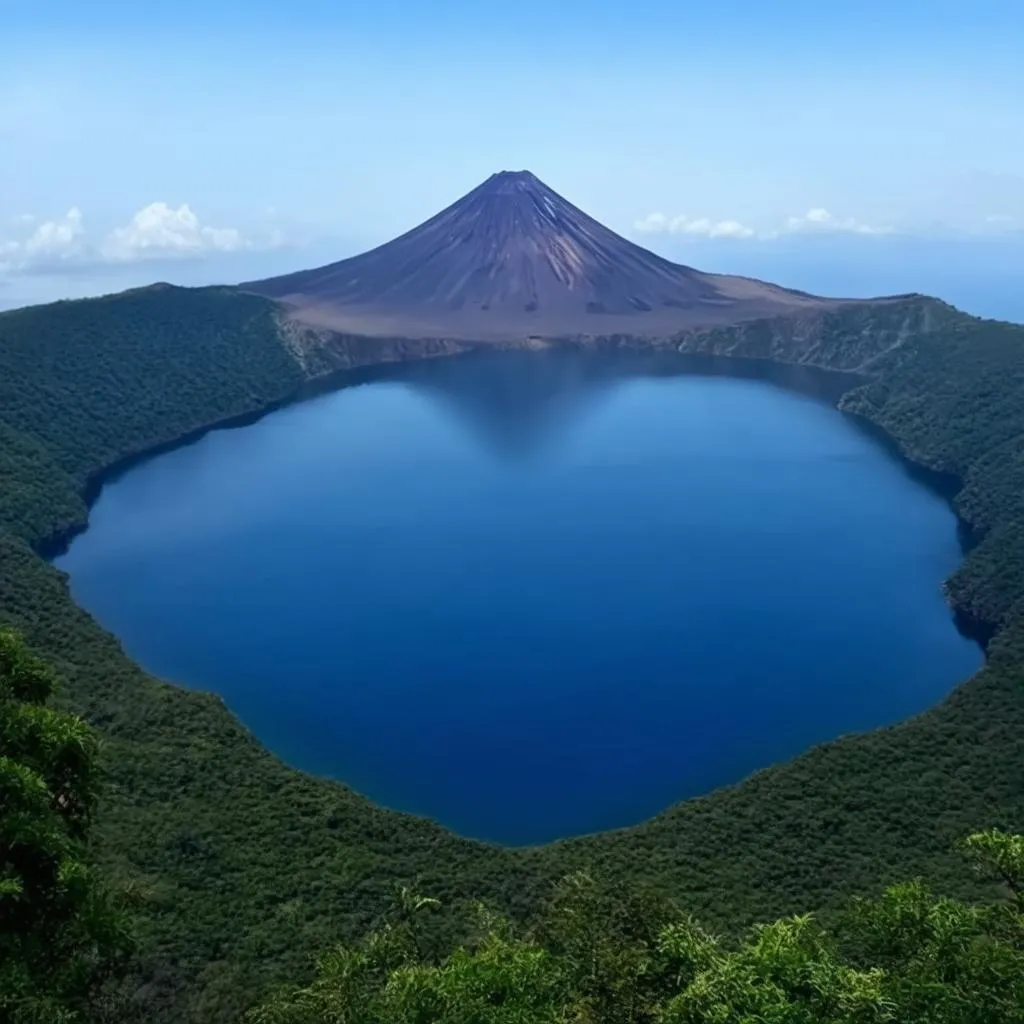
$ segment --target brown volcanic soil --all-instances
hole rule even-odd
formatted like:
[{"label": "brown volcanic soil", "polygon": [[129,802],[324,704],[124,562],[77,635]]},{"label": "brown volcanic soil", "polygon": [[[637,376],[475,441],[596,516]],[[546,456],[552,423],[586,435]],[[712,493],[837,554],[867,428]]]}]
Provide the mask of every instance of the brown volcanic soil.
[{"label": "brown volcanic soil", "polygon": [[558,195],[528,171],[496,173],[457,202],[409,232],[373,250],[324,267],[242,285],[245,289],[289,304],[296,319],[333,330],[373,335],[511,341],[526,336],[626,334],[657,337],[698,326],[723,324],[826,307],[837,302],[746,278],[706,274],[664,259],[614,233]]}]

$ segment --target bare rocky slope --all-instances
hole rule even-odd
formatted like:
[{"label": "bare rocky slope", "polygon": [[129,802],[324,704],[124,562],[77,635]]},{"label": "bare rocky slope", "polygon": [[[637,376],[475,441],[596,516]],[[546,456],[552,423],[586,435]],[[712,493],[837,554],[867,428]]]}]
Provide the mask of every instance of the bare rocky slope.
[{"label": "bare rocky slope", "polygon": [[499,341],[568,335],[607,335],[615,332],[663,338],[686,328],[728,324],[791,313],[834,308],[843,300],[826,299],[743,277],[710,274],[670,262],[616,234],[564,199],[528,171],[496,173],[449,207],[403,235],[368,252],[323,267],[242,285],[245,290],[284,302],[296,319],[313,326],[359,335]]},{"label": "bare rocky slope", "polygon": [[731,325],[697,326],[658,336],[620,332],[480,339],[361,334],[312,325],[295,318],[290,312],[278,311],[278,329],[284,344],[309,379],[349,369],[458,354],[480,349],[538,349],[563,346],[604,350],[614,348],[673,351],[690,354],[766,360],[868,375],[883,357],[896,357],[901,348],[963,317],[958,311],[937,299],[913,295],[884,300],[815,306]]}]

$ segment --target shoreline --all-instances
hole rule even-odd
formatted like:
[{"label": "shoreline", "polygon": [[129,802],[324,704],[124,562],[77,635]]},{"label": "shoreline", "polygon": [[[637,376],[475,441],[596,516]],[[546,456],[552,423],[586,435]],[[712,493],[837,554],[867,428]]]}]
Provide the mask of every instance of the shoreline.
[{"label": "shoreline", "polygon": [[87,512],[85,520],[69,524],[29,544],[35,553],[49,562],[65,554],[75,538],[89,528],[88,514],[107,485],[114,482],[137,466],[163,455],[195,443],[214,431],[241,429],[255,424],[267,416],[320,395],[385,378],[388,372],[398,366],[433,357],[424,356],[403,361],[390,361],[336,370],[309,378],[281,398],[262,407],[216,419],[175,437],[127,454],[89,473],[79,493]]}]

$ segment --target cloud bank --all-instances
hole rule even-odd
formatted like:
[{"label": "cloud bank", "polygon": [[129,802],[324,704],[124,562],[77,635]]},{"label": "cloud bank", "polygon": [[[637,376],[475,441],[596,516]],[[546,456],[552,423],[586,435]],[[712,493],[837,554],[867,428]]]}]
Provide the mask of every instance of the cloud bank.
[{"label": "cloud bank", "polygon": [[681,215],[670,218],[661,213],[651,213],[634,224],[635,229],[643,233],[662,233],[681,234],[711,238],[752,238],[757,233],[751,228],[733,219],[716,221],[706,218],[691,218]]},{"label": "cloud bank", "polygon": [[14,218],[12,224],[21,230],[21,238],[0,239],[0,271],[10,273],[52,272],[108,264],[123,264],[150,260],[199,259],[216,254],[276,248],[286,243],[278,231],[259,238],[248,237],[236,228],[205,225],[187,203],[176,208],[158,200],[136,212],[127,223],[98,238],[91,237],[87,231],[81,211],[73,207],[62,217],[38,223],[29,214]]},{"label": "cloud bank", "polygon": [[804,215],[788,217],[782,233],[787,234],[812,233],[848,233],[868,235],[892,234],[895,230],[889,226],[869,224],[851,217],[842,219],[837,218],[825,208],[811,208]]},{"label": "cloud bank", "polygon": [[203,225],[188,204],[183,204],[176,209],[163,202],[155,202],[138,211],[127,225],[116,229],[109,234],[100,248],[101,255],[113,261],[128,261],[155,257],[164,258],[171,256],[193,256],[214,252],[235,252],[251,246],[237,229]]},{"label": "cloud bank", "polygon": [[647,234],[667,234],[706,238],[771,239],[787,235],[812,234],[840,234],[881,235],[894,233],[894,229],[887,226],[869,224],[854,218],[838,218],[825,208],[815,207],[803,214],[789,217],[779,226],[760,231],[735,219],[714,220],[706,217],[694,218],[683,215],[670,217],[660,212],[651,213],[634,223],[635,231]]}]

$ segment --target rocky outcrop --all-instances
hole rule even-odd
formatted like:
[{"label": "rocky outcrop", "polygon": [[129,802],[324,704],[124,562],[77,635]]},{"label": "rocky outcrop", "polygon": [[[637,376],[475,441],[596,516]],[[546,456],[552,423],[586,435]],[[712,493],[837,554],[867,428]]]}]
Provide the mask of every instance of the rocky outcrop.
[{"label": "rocky outcrop", "polygon": [[689,354],[771,361],[865,375],[899,364],[917,354],[920,341],[929,334],[965,316],[939,300],[913,295],[880,302],[851,303],[838,308],[750,321],[728,327],[690,329],[668,337],[629,333],[564,335],[552,337],[526,336],[501,342],[469,341],[446,337],[403,338],[360,335],[311,326],[282,312],[280,325],[282,340],[309,378],[355,368],[463,353],[478,348],[528,350],[563,346],[599,350],[618,349],[672,351]]},{"label": "rocky outcrop", "polygon": [[423,338],[375,337],[344,333],[308,325],[283,314],[279,318],[279,328],[282,341],[310,380],[351,369],[453,355],[469,351],[475,346],[471,343],[442,338]]},{"label": "rocky outcrop", "polygon": [[680,353],[813,366],[823,369],[869,375],[915,356],[923,337],[965,316],[941,301],[922,296],[908,296],[881,302],[851,303],[836,309],[748,321],[728,327],[693,329],[679,332],[669,338],[629,334],[566,336],[548,341],[548,345],[563,344],[586,348],[676,351]]}]

